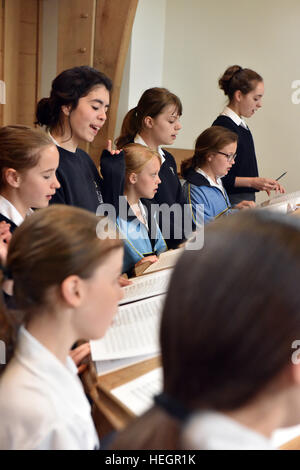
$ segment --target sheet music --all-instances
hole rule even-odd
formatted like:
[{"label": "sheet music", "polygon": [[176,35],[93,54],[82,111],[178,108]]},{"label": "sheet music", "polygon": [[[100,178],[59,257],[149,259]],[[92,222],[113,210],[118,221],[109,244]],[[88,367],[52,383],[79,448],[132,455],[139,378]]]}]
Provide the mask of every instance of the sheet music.
[{"label": "sheet music", "polygon": [[115,397],[137,416],[141,415],[153,405],[153,396],[161,392],[163,381],[162,368],[159,367],[144,375],[123,385],[111,390],[111,394]]},{"label": "sheet music", "polygon": [[288,203],[295,204],[295,205],[300,204],[300,191],[294,191],[296,192],[285,194],[281,194],[274,197],[269,200],[262,203],[261,206],[266,208],[272,205],[284,203]]},{"label": "sheet music", "polygon": [[126,303],[161,294],[166,293],[168,288],[169,281],[172,273],[172,269],[167,269],[147,275],[138,277],[132,279],[132,284],[123,288],[124,293],[124,297],[120,303],[120,305]]},{"label": "sheet music", "polygon": [[102,360],[119,359],[146,354],[150,354],[159,353],[159,340],[158,335],[161,316],[161,312],[165,295],[162,295],[146,299],[126,305],[120,306],[112,325],[103,339],[90,342],[91,346],[92,359],[95,361]]},{"label": "sheet music", "polygon": [[149,266],[144,272],[144,274],[153,272],[167,268],[174,267],[179,257],[183,252],[185,248],[179,248],[175,250],[170,250],[160,254],[157,262],[154,263]]},{"label": "sheet music", "polygon": [[116,371],[134,364],[145,361],[152,358],[157,357],[157,354],[148,354],[146,355],[136,356],[128,358],[110,360],[98,361],[95,362],[97,372],[98,376],[101,376],[111,372]]}]

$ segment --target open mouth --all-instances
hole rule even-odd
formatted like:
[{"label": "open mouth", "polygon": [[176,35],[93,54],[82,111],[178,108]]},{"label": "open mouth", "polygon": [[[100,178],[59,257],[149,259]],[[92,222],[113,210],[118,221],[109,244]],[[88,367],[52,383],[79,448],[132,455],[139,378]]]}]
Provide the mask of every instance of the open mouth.
[{"label": "open mouth", "polygon": [[100,130],[100,127],[98,126],[96,126],[92,124],[90,126],[92,130],[96,133]]}]

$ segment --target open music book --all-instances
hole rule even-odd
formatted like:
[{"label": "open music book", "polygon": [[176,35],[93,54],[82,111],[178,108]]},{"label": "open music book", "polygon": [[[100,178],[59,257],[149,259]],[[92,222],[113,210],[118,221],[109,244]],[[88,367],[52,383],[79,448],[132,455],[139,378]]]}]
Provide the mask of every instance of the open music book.
[{"label": "open music book", "polygon": [[161,392],[163,380],[162,373],[162,368],[159,367],[139,377],[111,390],[110,392],[113,397],[134,416],[139,416],[149,409],[153,404],[153,397],[157,394]]},{"label": "open music book", "polygon": [[269,210],[276,212],[287,213],[292,212],[300,207],[300,190],[295,192],[286,194],[281,194],[263,202],[260,205],[260,207]]},{"label": "open music book", "polygon": [[120,303],[120,305],[131,302],[166,293],[167,292],[170,279],[172,273],[172,269],[168,268],[160,271],[131,279],[132,284],[127,286],[123,288],[124,296]]},{"label": "open music book", "polygon": [[90,342],[93,361],[119,359],[147,354],[152,354],[159,353],[159,329],[162,309],[165,296],[161,295],[129,304],[120,306],[112,325],[103,339]]},{"label": "open music book", "polygon": [[174,250],[169,250],[160,254],[158,258],[158,261],[154,263],[146,262],[136,267],[135,268],[135,275],[138,276],[155,272],[165,269],[169,268],[174,267],[179,257],[183,252],[185,248],[178,248]]}]

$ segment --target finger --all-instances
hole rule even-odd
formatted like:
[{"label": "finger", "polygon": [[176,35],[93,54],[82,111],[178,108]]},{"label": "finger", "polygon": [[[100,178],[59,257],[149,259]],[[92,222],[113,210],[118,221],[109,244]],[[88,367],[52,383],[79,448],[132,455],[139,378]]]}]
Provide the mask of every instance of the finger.
[{"label": "finger", "polygon": [[86,343],[70,351],[70,355],[74,361],[77,365],[86,357],[90,354],[90,344],[88,343]]},{"label": "finger", "polygon": [[112,152],[112,141],[109,139],[107,143],[107,149],[111,154]]},{"label": "finger", "polygon": [[80,374],[86,370],[87,366],[87,364],[84,364],[80,365],[77,369],[78,374]]}]

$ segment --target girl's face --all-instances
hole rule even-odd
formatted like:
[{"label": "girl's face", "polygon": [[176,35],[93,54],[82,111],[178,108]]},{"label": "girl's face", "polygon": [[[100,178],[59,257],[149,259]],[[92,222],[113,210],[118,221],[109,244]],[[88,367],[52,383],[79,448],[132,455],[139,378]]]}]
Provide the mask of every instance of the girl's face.
[{"label": "girl's face", "polygon": [[106,331],[110,326],[117,311],[119,301],[123,298],[123,293],[119,283],[119,279],[121,272],[123,260],[123,248],[119,248],[111,252],[100,266],[96,268],[91,278],[85,280],[81,280],[82,284],[82,299],[81,308],[74,314],[73,325],[78,335],[78,338],[93,339],[98,339],[104,336]]},{"label": "girl's face", "polygon": [[131,182],[134,186],[137,197],[140,198],[153,199],[157,191],[159,185],[161,181],[158,175],[160,170],[161,163],[158,157],[154,156],[146,165],[145,165],[140,173],[136,174],[134,173],[130,175],[131,179]]},{"label": "girl's face", "polygon": [[109,104],[109,91],[103,86],[101,85],[96,87],[85,96],[79,99],[77,107],[72,112],[65,106],[64,113],[70,116],[67,121],[70,123],[72,132],[72,141],[77,145],[80,139],[86,142],[92,142],[106,121]]},{"label": "girl's face", "polygon": [[178,111],[174,105],[167,105],[163,110],[158,116],[154,118],[150,118],[150,121],[148,125],[148,128],[151,133],[151,141],[156,147],[160,145],[170,145],[174,143],[179,132],[182,127],[180,121],[180,116],[178,113]]},{"label": "girl's face", "polygon": [[[236,154],[237,146],[237,142],[232,142],[221,148],[220,153],[216,152],[208,156],[208,162],[211,170],[215,177],[219,178],[225,176],[228,172],[234,163],[234,159],[229,158]],[[223,155],[223,153],[226,154],[227,155]]]},{"label": "girl's face", "polygon": [[60,185],[56,177],[56,172],[59,162],[59,154],[56,145],[51,145],[42,148],[39,152],[39,159],[37,165],[19,174],[19,184],[18,188],[19,194],[19,199],[21,200],[26,212],[30,208],[40,208],[47,207],[50,200],[60,186]]},{"label": "girl's face", "polygon": [[264,93],[264,82],[257,82],[255,88],[250,92],[246,94],[240,93],[239,100],[239,107],[240,115],[248,118],[252,116],[256,111],[262,107],[262,100]]}]

